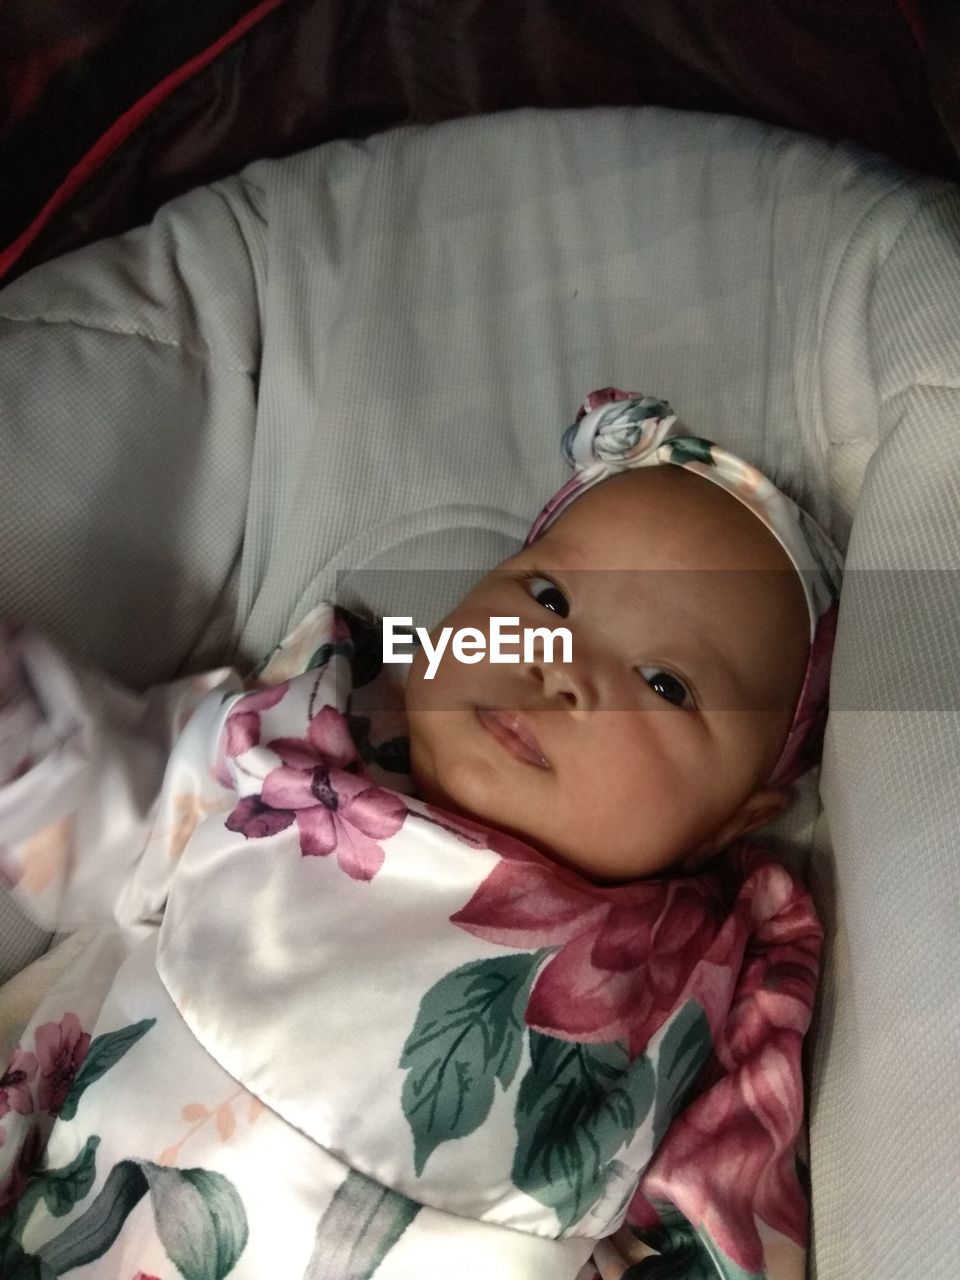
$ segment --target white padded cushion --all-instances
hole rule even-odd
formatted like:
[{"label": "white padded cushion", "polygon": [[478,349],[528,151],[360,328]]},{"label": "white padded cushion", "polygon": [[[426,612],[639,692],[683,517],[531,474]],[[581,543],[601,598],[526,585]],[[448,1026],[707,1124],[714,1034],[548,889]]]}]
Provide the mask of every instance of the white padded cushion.
[{"label": "white padded cushion", "polygon": [[[587,390],[612,383],[669,397],[688,425],[756,461],[830,529],[859,566],[956,566],[960,504],[953,444],[960,406],[958,192],[944,183],[911,179],[874,157],[742,121],[662,110],[524,111],[343,143],[272,163],[176,201],[148,228],[40,268],[0,294],[0,354],[4,362],[0,534],[17,547],[0,556],[0,609],[24,611],[115,672],[141,684],[234,646],[242,662],[260,656],[316,599],[333,593],[434,621],[463,578],[379,572],[486,566],[515,547],[539,505],[564,479],[557,438]],[[959,1126],[951,1086],[957,1053],[957,760],[956,591],[891,633],[888,603],[918,580],[886,574],[862,578],[842,606],[817,872],[824,909],[837,919],[817,1042],[811,1145],[819,1280],[955,1277],[960,1261],[952,1225]],[[788,851],[814,835],[815,795],[775,829]],[[914,680],[909,706],[885,710],[906,669]],[[912,696],[942,701],[913,710]]]}]

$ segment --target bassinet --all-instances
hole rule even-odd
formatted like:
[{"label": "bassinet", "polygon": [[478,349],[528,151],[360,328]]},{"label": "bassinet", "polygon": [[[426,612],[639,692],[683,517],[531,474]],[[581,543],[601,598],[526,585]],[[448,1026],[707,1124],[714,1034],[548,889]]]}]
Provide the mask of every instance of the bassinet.
[{"label": "bassinet", "polygon": [[[315,600],[331,593],[387,608],[401,570],[441,569],[414,605],[431,622],[467,567],[482,568],[515,546],[530,514],[563,477],[555,433],[590,387],[641,384],[673,400],[685,420],[749,456],[798,496],[847,549],[848,567],[834,672],[833,708],[818,801],[813,779],[769,837],[810,870],[831,938],[811,1067],[811,1161],[815,1274],[822,1280],[955,1276],[960,1260],[954,1229],[960,1105],[953,1077],[960,1041],[956,860],[960,731],[960,481],[952,429],[960,408],[960,194],[949,180],[915,177],[876,155],[743,120],[654,107],[609,107],[571,111],[527,110],[350,140],[252,167],[164,207],[149,227],[26,272],[0,295],[0,611],[29,617],[129,682],[140,685],[227,656],[252,664]],[[8,243],[10,275],[50,253],[149,216],[163,187],[155,166],[109,221],[103,203],[144,138],[138,130],[44,216],[39,200]],[[931,150],[884,149],[952,178],[956,162],[929,105],[900,113]],[[281,40],[280,16],[316,21],[324,5],[266,5],[220,54],[239,59],[255,32]],[[167,157],[190,131],[173,94],[138,126],[159,129]],[[2,916],[8,973],[43,945],[9,915]],[[337,132],[365,133],[396,120],[344,110]],[[390,6],[412,42],[412,14],[437,22],[434,5]],[[180,84],[199,94],[202,75],[228,74],[213,56]],[[737,109],[743,102],[672,104]]]}]

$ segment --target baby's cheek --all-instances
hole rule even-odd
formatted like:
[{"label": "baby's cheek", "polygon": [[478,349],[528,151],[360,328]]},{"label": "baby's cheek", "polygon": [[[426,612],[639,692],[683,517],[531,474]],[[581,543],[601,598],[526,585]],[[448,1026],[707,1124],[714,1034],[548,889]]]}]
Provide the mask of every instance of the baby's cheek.
[{"label": "baby's cheek", "polygon": [[569,759],[569,773],[576,777],[585,795],[595,798],[604,797],[609,804],[623,805],[657,770],[657,760],[645,742],[635,740],[638,735],[625,731],[619,714],[616,721],[606,718],[596,726],[596,730],[579,741],[577,749]]},{"label": "baby's cheek", "polygon": [[463,674],[465,668],[453,658],[448,649],[438,660],[434,660],[432,668],[422,651],[416,655],[407,682],[407,706],[412,711],[423,710],[434,716],[453,711],[463,706],[466,701]]},{"label": "baby's cheek", "polygon": [[464,810],[479,821],[496,822],[501,816],[505,799],[503,783],[490,761],[470,743],[464,741],[464,733],[448,732],[433,736],[424,757],[429,756],[428,771],[435,790],[451,808]]}]

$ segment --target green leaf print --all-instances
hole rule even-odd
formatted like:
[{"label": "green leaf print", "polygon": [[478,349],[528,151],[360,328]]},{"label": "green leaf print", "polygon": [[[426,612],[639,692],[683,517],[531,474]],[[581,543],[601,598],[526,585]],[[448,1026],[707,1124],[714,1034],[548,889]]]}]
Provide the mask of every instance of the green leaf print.
[{"label": "green leaf print", "polygon": [[424,994],[414,1026],[401,1055],[400,1066],[408,1071],[402,1090],[402,1106],[414,1136],[416,1172],[422,1173],[428,1158],[441,1142],[469,1135],[483,1123],[493,1103],[495,1079],[508,1088],[518,1067],[522,1043],[523,1016],[529,988],[543,955],[537,953],[502,956],[468,963],[449,973]]},{"label": "green leaf print", "polygon": [[13,1213],[7,1212],[5,1216],[0,1216],[0,1262],[5,1262],[7,1258],[7,1251],[14,1246],[12,1244],[14,1232],[14,1217]]},{"label": "green leaf print", "polygon": [[304,1276],[311,1280],[369,1280],[419,1212],[422,1205],[356,1171],[350,1170],[317,1225],[314,1248]]},{"label": "green leaf print", "polygon": [[329,642],[325,642],[313,653],[307,662],[304,669],[305,671],[317,669],[324,666],[328,663],[333,651],[333,645]]},{"label": "green leaf print", "polygon": [[22,1196],[20,1201],[14,1211],[0,1218],[0,1275],[5,1280],[56,1280],[55,1274],[36,1255],[24,1253],[20,1237],[28,1214],[22,1217],[17,1215],[19,1208],[26,1196]]},{"label": "green leaf print", "polygon": [[374,748],[374,762],[384,771],[402,774],[410,774],[410,746],[409,737],[403,735],[387,740]]},{"label": "green leaf print", "polygon": [[[92,1134],[74,1160],[62,1168],[35,1172],[6,1227],[0,1223],[0,1254],[4,1278],[17,1276],[17,1280],[49,1280],[101,1258],[116,1241],[128,1216],[149,1189],[157,1232],[167,1254],[185,1280],[222,1280],[233,1268],[247,1243],[248,1227],[244,1206],[233,1184],[220,1173],[197,1168],[182,1170],[131,1159],[115,1164],[94,1200],[55,1237],[45,1243],[35,1256],[23,1253],[19,1239],[24,1225],[41,1198],[53,1218],[68,1214],[89,1192],[96,1177],[95,1156],[101,1138]],[[62,1120],[75,1116],[79,1095],[118,1062],[155,1023],[155,1018],[145,1020],[97,1037],[92,1043],[61,1112]]]},{"label": "green leaf print", "polygon": [[72,1210],[76,1203],[88,1194],[94,1182],[96,1173],[95,1154],[101,1140],[97,1135],[91,1135],[73,1161],[60,1169],[41,1171],[29,1190],[36,1186],[40,1192],[51,1215],[55,1217],[64,1216]]},{"label": "green leaf print", "polygon": [[712,1047],[712,1038],[706,1014],[701,1006],[694,1001],[687,1001],[674,1016],[661,1040],[657,1061],[657,1087],[653,1126],[654,1144],[658,1146],[667,1129],[682,1107]]},{"label": "green leaf print", "polygon": [[86,1211],[71,1222],[58,1236],[44,1244],[39,1251],[39,1256],[53,1274],[58,1276],[69,1270],[85,1265],[101,1257],[115,1241],[128,1215],[147,1191],[147,1181],[138,1161],[126,1160],[114,1166],[101,1190]]},{"label": "green leaf print", "polygon": [[512,1174],[515,1186],[556,1211],[563,1230],[579,1220],[590,1206],[601,1199],[615,1155],[645,1120],[654,1100],[655,1078],[651,1062],[644,1054],[630,1062],[626,1047],[619,1043],[589,1045],[575,1044],[530,1032],[531,1065],[519,1088],[515,1116],[518,1139]]},{"label": "green leaf print", "polygon": [[353,687],[357,689],[372,682],[382,669],[382,630],[379,625],[348,610],[338,609],[338,614],[348,627],[354,651],[351,660],[351,675]]},{"label": "green leaf print", "polygon": [[403,774],[410,774],[410,761],[409,738],[405,735],[392,738],[378,745],[373,744],[370,737],[371,721],[365,716],[350,714],[347,718],[348,729],[363,762],[375,765],[385,771]]},{"label": "green leaf print", "polygon": [[128,1051],[155,1023],[156,1018],[147,1018],[116,1031],[102,1034],[94,1038],[59,1113],[60,1120],[70,1120],[75,1116],[80,1098],[85,1090],[121,1059]]},{"label": "green leaf print", "polygon": [[221,1280],[232,1270],[247,1243],[248,1225],[242,1202],[232,1183],[219,1173],[197,1168],[184,1170],[159,1166],[147,1161],[125,1160],[114,1166],[94,1201],[56,1237],[42,1246],[38,1257],[55,1277],[103,1257],[117,1239],[128,1216],[149,1189],[157,1233],[171,1262],[186,1280]]},{"label": "green leaf print", "polygon": [[5,1243],[0,1237],[0,1261],[3,1265],[2,1275],[4,1280],[57,1280],[57,1276],[42,1259],[32,1254],[26,1254],[18,1244],[12,1241]]},{"label": "green leaf print", "polygon": [[220,1173],[197,1168],[184,1170],[164,1167],[144,1162],[142,1168],[149,1185],[157,1231],[167,1255],[186,1280],[222,1280],[234,1267],[248,1241],[248,1225],[242,1202],[232,1183]]},{"label": "green leaf print", "polygon": [[305,671],[318,669],[327,665],[333,656],[344,655],[350,657],[353,652],[353,644],[348,642],[340,642],[336,643],[324,642],[311,656],[304,669]]},{"label": "green leaf print", "polygon": [[677,1280],[763,1280],[762,1275],[746,1272],[718,1249],[706,1235],[701,1235],[674,1205],[656,1204],[656,1208],[661,1218],[661,1226],[648,1231],[635,1231],[637,1237],[652,1248],[658,1250],[659,1256],[646,1259],[633,1267],[629,1273],[632,1280]]},{"label": "green leaf print", "polygon": [[[65,1216],[89,1192],[96,1178],[95,1154],[101,1138],[94,1135],[89,1137],[80,1152],[68,1165],[56,1170],[41,1169],[34,1173],[7,1220],[9,1233],[19,1238],[38,1203],[43,1200],[49,1213],[55,1217]],[[0,1231],[0,1260],[3,1259],[3,1235]]]},{"label": "green leaf print", "polygon": [[680,465],[693,461],[699,462],[709,465],[714,465],[712,453],[712,442],[703,438],[691,436],[672,440],[668,439],[665,443],[670,449],[671,453],[670,462]]}]

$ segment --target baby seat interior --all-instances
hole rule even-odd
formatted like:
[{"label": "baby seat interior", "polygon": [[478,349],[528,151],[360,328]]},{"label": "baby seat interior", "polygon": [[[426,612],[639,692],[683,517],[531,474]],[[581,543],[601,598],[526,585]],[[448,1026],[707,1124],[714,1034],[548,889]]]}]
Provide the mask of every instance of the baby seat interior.
[{"label": "baby seat interior", "polygon": [[[248,668],[322,597],[435,622],[469,579],[517,547],[534,512],[565,477],[558,437],[588,390],[605,385],[641,388],[669,399],[685,424],[753,460],[823,524],[848,555],[823,772],[800,785],[796,805],[765,833],[785,857],[809,873],[830,935],[811,1063],[810,1131],[815,1273],[821,1280],[956,1275],[955,1198],[960,1106],[954,1076],[959,1034],[957,937],[960,717],[960,478],[954,441],[960,414],[960,192],[949,182],[913,177],[869,153],[738,119],[651,108],[522,111],[334,143],[279,161],[264,161],[162,208],[149,226],[45,264],[0,292],[0,539],[0,602],[136,687],[226,659]],[[33,941],[5,904],[0,919],[9,971]]]}]

